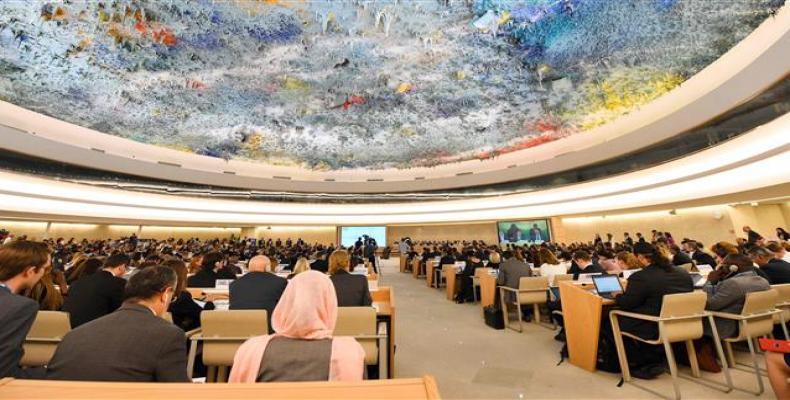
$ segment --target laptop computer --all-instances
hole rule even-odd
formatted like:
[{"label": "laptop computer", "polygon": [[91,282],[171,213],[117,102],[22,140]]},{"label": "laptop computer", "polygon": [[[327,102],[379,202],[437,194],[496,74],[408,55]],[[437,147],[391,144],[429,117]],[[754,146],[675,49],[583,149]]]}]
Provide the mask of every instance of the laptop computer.
[{"label": "laptop computer", "polygon": [[692,278],[693,286],[696,288],[700,288],[704,286],[707,281],[707,277],[699,273],[689,273]]},{"label": "laptop computer", "polygon": [[597,276],[593,276],[592,278],[598,295],[604,298],[613,299],[615,294],[618,294],[624,292],[618,276],[612,275],[599,275]]}]

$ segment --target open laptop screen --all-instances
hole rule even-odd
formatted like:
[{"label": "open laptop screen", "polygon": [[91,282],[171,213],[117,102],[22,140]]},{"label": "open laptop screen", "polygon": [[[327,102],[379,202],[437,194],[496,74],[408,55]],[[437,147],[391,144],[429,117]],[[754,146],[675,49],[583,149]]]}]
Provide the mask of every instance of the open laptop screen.
[{"label": "open laptop screen", "polygon": [[597,293],[601,294],[610,293],[618,293],[623,291],[623,290],[618,277],[614,275],[603,275],[599,276],[593,276],[592,278],[596,288]]}]

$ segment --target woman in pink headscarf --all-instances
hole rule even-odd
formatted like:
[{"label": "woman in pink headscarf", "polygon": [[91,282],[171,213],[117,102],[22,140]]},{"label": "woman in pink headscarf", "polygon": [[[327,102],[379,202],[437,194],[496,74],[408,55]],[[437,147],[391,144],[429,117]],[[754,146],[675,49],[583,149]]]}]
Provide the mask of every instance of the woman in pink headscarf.
[{"label": "woman in pink headscarf", "polygon": [[248,340],[237,351],[229,380],[232,383],[242,383],[284,381],[358,381],[363,379],[365,352],[353,337],[332,337],[337,317],[337,299],[332,282],[325,274],[315,271],[306,271],[295,276],[285,290],[272,315],[272,324],[275,334],[255,337]]}]

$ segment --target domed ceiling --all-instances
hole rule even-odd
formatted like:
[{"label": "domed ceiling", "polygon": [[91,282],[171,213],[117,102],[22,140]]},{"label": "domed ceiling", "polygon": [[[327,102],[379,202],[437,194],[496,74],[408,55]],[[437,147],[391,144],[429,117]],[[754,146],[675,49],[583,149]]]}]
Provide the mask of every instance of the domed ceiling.
[{"label": "domed ceiling", "polygon": [[487,158],[575,135],[619,117],[673,89],[726,52],[784,4],[784,0],[422,0],[142,1],[73,1],[55,2],[4,0],[0,6],[0,99],[65,121],[129,139],[214,157],[327,170],[350,168],[405,168]]}]

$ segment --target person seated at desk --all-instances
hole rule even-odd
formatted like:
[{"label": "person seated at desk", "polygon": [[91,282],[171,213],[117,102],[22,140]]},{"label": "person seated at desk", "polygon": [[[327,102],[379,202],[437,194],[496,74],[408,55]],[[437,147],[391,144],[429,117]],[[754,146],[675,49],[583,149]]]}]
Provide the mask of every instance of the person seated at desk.
[{"label": "person seated at desk", "polygon": [[151,266],[141,270],[131,277],[126,287],[124,305],[115,312],[80,326],[65,335],[48,366],[47,379],[59,380],[143,382],[189,382],[186,369],[187,359],[184,331],[162,318],[172,299],[177,283],[177,275],[172,269],[162,266]]},{"label": "person seated at desk", "polygon": [[200,327],[200,314],[205,310],[212,310],[216,308],[213,302],[213,296],[207,296],[205,305],[202,307],[195,302],[190,292],[186,290],[187,272],[187,267],[184,262],[176,258],[172,258],[163,262],[163,266],[171,269],[176,273],[177,279],[177,283],[173,295],[174,299],[168,308],[174,323],[185,331],[189,331]]},{"label": "person seated at desk", "polygon": [[708,265],[714,268],[717,264],[716,260],[709,254],[703,251],[700,245],[697,241],[692,240],[688,240],[682,243],[682,244],[687,253],[695,264],[696,265]]},{"label": "person seated at desk", "polygon": [[363,275],[349,274],[350,262],[349,252],[342,250],[337,250],[330,255],[329,260],[329,271],[336,293],[338,306],[343,307],[348,307],[371,306],[372,302],[368,285],[367,277]]},{"label": "person seated at desk", "polygon": [[[769,290],[770,286],[769,281],[757,274],[750,257],[740,254],[732,254],[723,258],[722,265],[707,276],[707,282],[703,288],[707,295],[706,310],[738,314],[742,311],[747,293]],[[698,355],[700,367],[707,371],[716,372],[720,370],[715,360],[714,352],[711,340],[704,340]],[[721,319],[714,317],[718,334],[721,339],[737,336],[738,332],[738,321]],[[703,327],[706,338],[712,338],[711,327],[706,323]]]},{"label": "person seated at desk", "polygon": [[310,265],[310,269],[318,271],[324,273],[328,273],[328,263],[326,257],[326,253],[321,251],[316,254],[316,258],[314,262]]},{"label": "person seated at desk", "polygon": [[776,253],[764,247],[754,246],[748,252],[753,262],[759,266],[761,271],[767,275],[770,284],[781,284],[790,283],[790,263],[777,257]]},{"label": "person seated at desk", "polygon": [[201,270],[194,275],[188,278],[187,282],[187,286],[191,288],[215,288],[217,279],[236,279],[235,274],[231,277],[220,277],[219,271],[224,268],[226,262],[224,256],[218,252],[213,252],[204,255],[201,266]]},{"label": "person seated at desk", "polygon": [[680,266],[686,264],[693,264],[693,261],[689,255],[682,251],[678,245],[674,244],[668,246],[669,249],[672,255],[672,261],[673,265]]},{"label": "person seated at desk", "polygon": [[292,272],[288,275],[286,279],[290,280],[298,274],[306,271],[311,270],[311,266],[309,262],[306,258],[302,257],[297,260],[297,261]]},{"label": "person seated at desk", "polygon": [[488,268],[496,269],[500,269],[499,268],[501,262],[501,258],[500,254],[496,251],[492,251],[489,255],[488,258],[489,262],[487,265]]},{"label": "person seated at desk", "polygon": [[605,272],[603,268],[598,264],[594,263],[593,264],[591,254],[584,250],[577,250],[572,257],[573,264],[567,273],[573,274],[573,280],[578,280],[580,274],[601,273]]},{"label": "person seated at desk", "polygon": [[440,260],[440,264],[436,267],[441,270],[441,266],[446,265],[455,264],[456,259],[453,255],[452,251],[448,249],[447,249],[445,250],[444,250]]},{"label": "person seated at desk", "polygon": [[469,250],[467,253],[467,261],[460,277],[461,287],[456,299],[456,302],[460,304],[466,302],[473,302],[475,297],[474,296],[473,277],[477,268],[482,268],[484,267],[478,255],[473,251]]},{"label": "person seated at desk", "polygon": [[620,251],[615,257],[618,266],[621,271],[642,269],[642,266],[637,257],[633,253],[625,251]]},{"label": "person seated at desk", "polygon": [[98,318],[102,317],[113,312],[121,306],[123,299],[126,280],[122,278],[126,273],[130,258],[124,254],[118,253],[107,258],[101,271],[82,278],[74,282],[69,289],[69,294],[63,305],[63,310],[69,313],[71,327],[74,328]]},{"label": "person seated at desk", "polygon": [[542,263],[539,268],[540,276],[547,277],[550,283],[553,281],[555,275],[567,274],[567,269],[565,265],[561,264],[553,252],[548,247],[540,247],[538,251],[538,258]]},{"label": "person seated at desk", "polygon": [[[683,269],[672,265],[670,260],[653,245],[645,242],[637,242],[634,246],[634,252],[639,262],[644,267],[629,277],[626,289],[622,294],[616,295],[614,301],[616,306],[625,311],[654,316],[659,316],[665,294],[684,293],[693,291],[692,277]],[[664,354],[661,346],[646,345],[642,343],[624,338],[629,361],[635,366],[635,370],[647,370],[643,375],[654,376],[664,372]],[[658,337],[658,325],[654,322],[622,317],[619,320],[620,329],[624,332],[628,332],[645,339],[654,339]],[[613,335],[608,315],[603,318],[602,329],[602,334]]]},{"label": "person seated at desk", "polygon": [[616,261],[614,254],[609,250],[604,249],[596,252],[597,256],[597,263],[603,270],[606,274],[613,275],[621,275],[622,271]]},{"label": "person seated at desk", "polygon": [[273,332],[271,324],[271,317],[273,312],[285,289],[288,284],[287,280],[271,273],[271,262],[269,258],[265,256],[259,255],[250,259],[248,267],[249,272],[245,275],[230,284],[229,292],[230,296],[229,309],[233,310],[246,309],[262,309],[267,311],[267,316],[269,320],[269,333]]},{"label": "person seated at desk", "polygon": [[[523,277],[528,277],[533,276],[529,265],[515,258],[514,253],[509,250],[503,252],[502,256],[504,260],[500,266],[496,282],[498,286],[503,286],[515,289],[518,289],[520,285],[520,279]],[[507,292],[506,302],[511,303],[515,301],[515,294],[511,292]],[[523,310],[525,320],[531,312],[532,307],[526,307]]]},{"label": "person seated at desk", "polygon": [[38,304],[34,300],[18,294],[32,287],[40,280],[51,263],[50,252],[45,243],[22,240],[14,240],[0,247],[0,378],[10,377],[19,378],[41,378],[44,372],[40,369],[21,369],[19,363],[24,354],[23,344],[27,335],[31,328],[39,310]]},{"label": "person seated at desk", "polygon": [[[272,322],[276,334],[254,337],[242,344],[236,353],[229,379],[230,383],[317,381],[359,381],[363,379],[365,353],[360,344],[352,337],[333,337],[338,311],[338,304],[333,284],[327,276],[317,271],[306,271],[295,276],[287,287],[273,313]],[[336,251],[332,255],[341,252],[348,256],[345,251]]]}]

